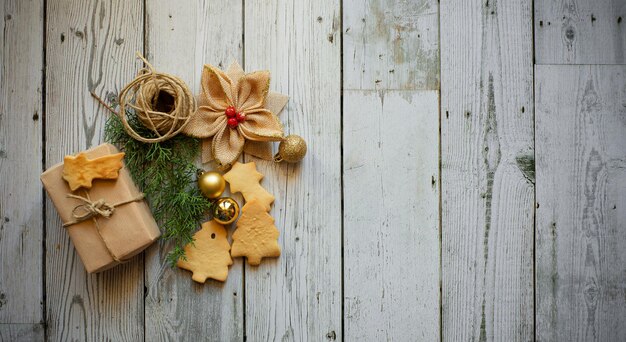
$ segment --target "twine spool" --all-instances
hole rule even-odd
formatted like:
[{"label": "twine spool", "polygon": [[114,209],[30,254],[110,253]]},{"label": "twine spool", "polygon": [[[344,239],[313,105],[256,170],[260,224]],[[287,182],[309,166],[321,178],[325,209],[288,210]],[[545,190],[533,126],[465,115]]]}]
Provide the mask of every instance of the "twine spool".
[{"label": "twine spool", "polygon": [[[122,89],[119,95],[119,115],[128,134],[135,139],[142,142],[151,143],[160,142],[171,138],[180,133],[195,111],[195,99],[187,85],[179,77],[156,71],[146,59],[137,51],[137,57],[145,63],[146,67],[142,68],[134,79]],[[126,112],[127,107],[133,108],[139,120],[149,129],[157,136],[153,138],[141,136],[128,124]]]}]

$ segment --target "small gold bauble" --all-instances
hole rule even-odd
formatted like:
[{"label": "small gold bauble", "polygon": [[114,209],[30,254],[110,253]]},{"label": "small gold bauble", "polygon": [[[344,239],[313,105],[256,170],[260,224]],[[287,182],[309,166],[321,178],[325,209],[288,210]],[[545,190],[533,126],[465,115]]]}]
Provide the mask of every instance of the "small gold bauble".
[{"label": "small gold bauble", "polygon": [[274,157],[274,162],[280,162],[284,161],[290,163],[296,163],[302,160],[306,154],[307,150],[307,146],[305,140],[301,137],[297,135],[288,135],[284,140],[280,142],[279,147],[279,151]]},{"label": "small gold bauble", "polygon": [[213,172],[205,172],[201,173],[198,177],[198,186],[200,190],[207,198],[212,199],[218,198],[222,194],[225,189],[226,184],[224,179],[220,173],[211,171]]},{"label": "small gold bauble", "polygon": [[231,198],[225,197],[217,200],[214,205],[213,214],[213,219],[217,222],[223,225],[229,224],[235,221],[239,214],[239,206],[237,202]]}]

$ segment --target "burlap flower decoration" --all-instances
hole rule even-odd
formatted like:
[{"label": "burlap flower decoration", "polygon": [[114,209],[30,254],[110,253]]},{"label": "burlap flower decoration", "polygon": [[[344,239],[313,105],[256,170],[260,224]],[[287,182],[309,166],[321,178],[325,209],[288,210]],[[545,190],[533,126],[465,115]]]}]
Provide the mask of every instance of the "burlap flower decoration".
[{"label": "burlap flower decoration", "polygon": [[258,71],[246,74],[237,63],[233,63],[226,73],[211,65],[205,65],[202,72],[201,87],[201,93],[198,102],[198,109],[184,129],[185,134],[203,139],[202,162],[208,162],[214,157],[221,166],[233,165],[243,151],[252,155],[265,159],[272,159],[271,145],[267,142],[283,140],[284,136],[282,125],[276,115],[287,104],[287,97],[283,95],[269,92],[270,75],[268,71]]}]

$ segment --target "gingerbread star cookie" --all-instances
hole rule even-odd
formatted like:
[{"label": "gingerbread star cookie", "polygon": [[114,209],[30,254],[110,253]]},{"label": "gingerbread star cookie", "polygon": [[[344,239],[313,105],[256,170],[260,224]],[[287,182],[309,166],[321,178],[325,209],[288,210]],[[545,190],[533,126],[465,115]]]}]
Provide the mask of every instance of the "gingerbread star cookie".
[{"label": "gingerbread star cookie", "polygon": [[224,227],[215,221],[211,220],[202,224],[202,228],[194,234],[194,242],[184,247],[186,260],[179,259],[176,266],[193,272],[192,280],[200,283],[204,283],[208,277],[222,282],[227,279],[228,271],[229,266],[233,263],[229,252],[230,246],[227,237],[227,233]]},{"label": "gingerbread star cookie", "polygon": [[223,177],[230,185],[230,189],[232,193],[241,192],[246,201],[257,200],[263,207],[265,211],[269,211],[274,200],[274,196],[265,190],[259,183],[263,176],[262,174],[257,171],[255,162],[244,163],[235,162],[230,171],[223,175]]},{"label": "gingerbread star cookie", "polygon": [[91,188],[93,179],[118,179],[119,171],[123,166],[122,161],[125,155],[123,152],[104,156],[93,159],[88,159],[85,153],[81,152],[75,156],[64,156],[63,177],[68,183],[71,190],[73,191],[81,187],[87,188]]},{"label": "gingerbread star cookie", "polygon": [[236,225],[237,228],[232,236],[233,242],[231,252],[231,256],[236,257],[245,256],[250,265],[259,265],[262,258],[269,257],[278,257],[281,252],[280,246],[278,244],[279,231],[274,225],[274,220],[265,209],[263,205],[257,200],[253,199],[245,204],[242,209],[242,214]]}]

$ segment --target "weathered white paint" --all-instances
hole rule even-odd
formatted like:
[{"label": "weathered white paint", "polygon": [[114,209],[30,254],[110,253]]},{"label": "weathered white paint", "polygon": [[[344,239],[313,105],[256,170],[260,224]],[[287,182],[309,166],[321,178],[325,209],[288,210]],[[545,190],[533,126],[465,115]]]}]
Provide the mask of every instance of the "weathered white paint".
[{"label": "weathered white paint", "polygon": [[622,0],[544,0],[535,2],[535,15],[534,19],[536,59],[536,64],[621,64],[626,63],[626,2]]},{"label": "weathered white paint", "polygon": [[[143,41],[142,27],[143,15],[143,2],[138,0],[120,0],[105,2],[92,0],[79,2],[65,0],[48,2],[46,37],[46,106],[45,111],[46,133],[46,145],[45,158],[47,168],[61,161],[64,155],[74,153],[99,144],[102,140],[103,124],[109,112],[90,97],[89,90],[101,95],[108,91],[117,91],[133,77],[140,65],[134,58],[134,52],[142,49]],[[143,259],[141,255],[125,264],[96,275],[87,275],[50,200],[46,197],[46,303],[48,337],[50,341],[81,340],[104,341],[144,340],[143,272]]]},{"label": "weathered white paint", "polygon": [[[43,32],[43,1],[5,1],[0,9],[4,35],[0,36],[0,152],[0,257],[0,340],[42,340],[41,215],[45,213],[46,314],[49,340],[144,340],[174,339],[247,340],[311,340],[354,339],[437,340],[438,322],[432,323],[442,310],[442,340],[619,340],[624,334],[624,260],[625,185],[624,66],[541,66],[536,69],[537,119],[533,127],[532,30],[534,26],[537,63],[624,63],[624,3],[619,0],[536,1],[533,25],[530,0],[442,2],[438,22],[437,1],[342,1],[297,1],[161,2],[125,1],[47,1],[47,26]],[[245,270],[237,259],[226,283],[193,284],[186,272],[160,265],[166,251],[155,245],[147,254],[145,274],[141,257],[100,275],[86,276],[49,200],[42,204],[38,173],[66,155],[100,143],[106,111],[91,99],[87,91],[118,91],[140,68],[133,51],[144,50],[156,67],[182,76],[197,94],[202,63],[226,66],[233,58],[245,63],[246,70],[267,69],[272,72],[272,89],[290,95],[291,101],[281,117],[288,132],[302,135],[310,144],[307,159],[299,165],[275,164],[254,159],[266,177],[262,184],[278,197],[272,213],[281,232],[282,257]],[[438,190],[424,178],[432,168],[432,124],[421,116],[432,112],[432,91],[439,86],[438,47],[441,43],[441,162],[442,268],[438,268],[431,229],[414,229],[430,225]],[[538,155],[536,265],[537,318],[533,317],[534,128]],[[409,181],[385,177],[388,159],[402,159],[405,167],[393,168]],[[433,308],[439,294],[427,295],[440,275],[432,275],[433,266],[442,273],[442,306]],[[44,32],[46,44],[46,108],[42,113],[41,92]],[[381,205],[406,209],[398,215],[377,212]],[[405,126],[397,123],[394,112],[413,114]],[[402,155],[401,145],[411,134],[410,156]],[[45,118],[46,149],[42,157],[41,129]],[[380,140],[367,140],[380,129]],[[342,82],[346,91],[340,108]],[[343,124],[343,171],[341,130]]]},{"label": "weathered white paint", "polygon": [[344,309],[345,339],[349,341],[387,341],[391,340],[414,341],[435,341],[440,339],[439,293],[439,104],[437,91],[355,91],[344,91],[343,177],[344,183]]},{"label": "weathered white paint", "polygon": [[442,68],[441,73],[442,243],[442,324],[444,341],[528,341],[533,339],[533,231],[534,193],[532,27],[531,0],[457,2],[447,0],[441,2],[441,46]]},{"label": "weathered white paint", "polygon": [[24,342],[43,341],[45,337],[44,330],[44,325],[39,323],[35,324],[4,324],[0,323],[0,341],[13,342]]},{"label": "weathered white paint", "polygon": [[626,334],[626,216],[626,66],[537,66],[536,75],[537,210],[536,261],[537,341],[621,341]]},{"label": "weathered white paint", "polygon": [[[177,268],[171,269],[164,260],[170,246],[155,243],[146,253],[146,282],[147,292],[145,300],[146,323],[146,340],[158,341],[205,339],[215,341],[234,341],[243,339],[243,289],[241,260],[236,260],[230,268],[226,283],[209,280],[204,284],[198,284],[192,281],[190,272]],[[202,67],[206,63],[226,67],[234,60],[241,62],[242,50],[242,0],[230,0],[223,2],[206,2],[186,1],[182,2],[162,1],[146,1],[147,27],[146,54],[152,64],[159,70],[177,75],[185,80],[195,94],[199,93]],[[213,169],[210,164],[204,168]]]},{"label": "weathered white paint", "polygon": [[256,160],[259,171],[265,175],[262,185],[277,197],[271,212],[281,235],[279,241],[282,251],[280,258],[266,260],[258,267],[245,266],[246,308],[246,335],[250,341],[282,340],[291,341],[309,341],[341,340],[341,223],[340,80],[341,59],[340,54],[340,10],[338,1],[324,0],[311,2],[283,0],[276,1],[254,0],[245,2],[245,66],[248,71],[266,69],[272,72],[271,89],[290,95],[289,104],[280,116],[287,132],[300,135],[308,142],[307,157],[297,165],[277,164],[247,157],[247,161]]},{"label": "weathered white paint", "polygon": [[[43,258],[42,240],[43,236],[42,193],[40,184],[37,180],[42,168],[42,97],[43,81],[42,76],[43,54],[43,1],[30,1],[10,0],[0,4],[0,21],[5,29],[0,37],[0,323],[41,323],[43,319]],[[11,332],[22,328],[0,325],[2,339]]]},{"label": "weathered white paint", "polygon": [[439,16],[437,0],[400,1],[389,0],[345,0],[343,11],[344,22],[343,26],[344,48],[343,54],[344,76],[344,89],[439,89]]},{"label": "weathered white paint", "polygon": [[436,340],[440,339],[439,282],[440,249],[439,238],[439,104],[437,92],[414,92],[409,89],[439,89],[439,7],[437,1],[354,1],[343,2],[343,77],[344,95],[343,116],[344,292],[344,328],[346,340]]}]

